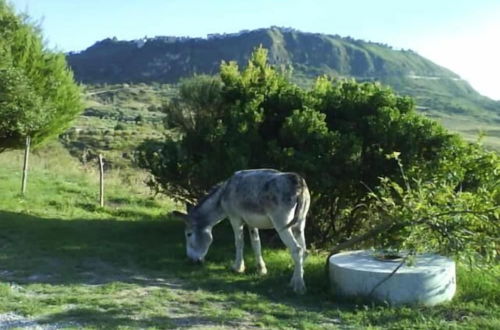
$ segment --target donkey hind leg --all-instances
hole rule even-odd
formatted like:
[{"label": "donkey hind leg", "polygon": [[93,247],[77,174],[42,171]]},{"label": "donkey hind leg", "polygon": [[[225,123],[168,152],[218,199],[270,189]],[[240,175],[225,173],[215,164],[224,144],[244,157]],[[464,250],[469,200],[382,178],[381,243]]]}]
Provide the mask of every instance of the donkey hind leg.
[{"label": "donkey hind leg", "polygon": [[301,294],[305,294],[306,290],[305,284],[303,278],[303,269],[304,257],[305,249],[297,241],[292,232],[291,228],[288,228],[278,231],[280,237],[283,242],[288,248],[291,254],[295,264],[293,275],[290,282],[290,285],[295,292]]},{"label": "donkey hind leg", "polygon": [[261,243],[259,234],[259,230],[256,228],[248,227],[250,238],[251,244],[254,251],[255,257],[256,260],[258,273],[261,275],[263,275],[267,274],[267,269],[264,261],[262,257],[261,248]]},{"label": "donkey hind leg", "polygon": [[306,246],[305,235],[304,227],[299,225],[296,225],[298,226],[292,228],[292,232],[298,244],[303,248],[304,252],[304,260],[307,258],[308,254]]},{"label": "donkey hind leg", "polygon": [[245,266],[243,253],[244,245],[244,231],[243,229],[244,225],[243,221],[239,218],[235,218],[231,217],[230,222],[232,226],[234,234],[236,254],[234,263],[232,267],[233,270],[238,273],[243,273],[245,270]]}]

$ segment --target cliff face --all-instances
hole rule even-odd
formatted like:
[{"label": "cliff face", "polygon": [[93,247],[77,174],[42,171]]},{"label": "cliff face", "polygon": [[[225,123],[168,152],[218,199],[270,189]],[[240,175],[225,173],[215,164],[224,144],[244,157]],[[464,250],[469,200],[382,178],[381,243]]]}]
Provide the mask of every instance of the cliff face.
[{"label": "cliff face", "polygon": [[415,97],[420,107],[455,113],[472,113],[477,114],[486,111],[500,114],[500,104],[481,96],[456,74],[445,68],[439,66],[410,50],[395,50],[386,45],[336,36],[313,33],[305,33],[291,29],[277,28],[269,28],[224,35],[210,35],[207,39],[195,38],[158,37],[144,40],[122,41],[107,39],[98,42],[82,52],[68,54],[67,59],[75,74],[76,79],[84,83],[95,83],[152,82],[175,83],[181,78],[199,74],[216,74],[222,61],[236,61],[239,65],[244,66],[254,48],[260,45],[269,50],[269,60],[275,66],[292,72],[292,79],[301,84],[308,84],[319,75],[328,75],[344,77],[353,77],[361,81],[374,80],[390,85],[398,92]]},{"label": "cliff face", "polygon": [[191,38],[159,37],[145,40],[127,41],[119,41],[115,39],[106,39],[96,43],[84,51],[68,54],[68,60],[75,73],[78,80],[89,83],[104,82],[110,83],[127,82],[149,82],[153,81],[174,82],[183,77],[198,73],[215,74],[222,60],[228,61],[233,60],[244,65],[253,49],[261,45],[269,50],[270,62],[278,66],[284,65],[293,68],[309,78],[313,78],[319,74],[331,74],[364,78],[378,78],[394,75],[404,75],[433,76],[457,78],[452,72],[436,65],[411,51],[396,51],[384,45],[335,36],[300,32],[286,29],[271,28],[226,35],[213,35],[207,39]]}]

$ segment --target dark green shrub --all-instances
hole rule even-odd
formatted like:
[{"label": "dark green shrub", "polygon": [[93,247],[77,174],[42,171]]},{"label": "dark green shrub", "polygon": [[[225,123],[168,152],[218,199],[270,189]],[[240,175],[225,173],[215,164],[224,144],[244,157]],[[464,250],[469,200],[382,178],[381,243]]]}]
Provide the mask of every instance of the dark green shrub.
[{"label": "dark green shrub", "polygon": [[127,130],[125,129],[127,128],[125,124],[119,122],[115,125],[114,130],[119,131]]},{"label": "dark green shrub", "polygon": [[[138,162],[153,174],[155,185],[172,198],[184,201],[192,201],[198,198],[212,185],[227,178],[236,170],[267,167],[299,173],[305,177],[312,194],[312,202],[307,229],[309,241],[319,244],[332,244],[346,239],[370,228],[375,220],[366,217],[373,202],[366,187],[374,188],[380,185],[380,178],[385,177],[401,185],[405,182],[397,161],[386,156],[396,151],[400,153],[399,160],[404,168],[411,169],[416,178],[446,177],[454,171],[461,171],[461,156],[465,147],[456,136],[451,135],[438,124],[415,113],[413,101],[409,98],[396,95],[391,90],[376,83],[360,83],[319,78],[312,90],[304,90],[291,83],[267,64],[265,49],[258,49],[252,56],[247,67],[242,71],[233,63],[222,63],[219,77],[202,76],[182,82],[179,96],[166,105],[166,126],[176,132],[162,142],[150,141],[142,145]],[[468,180],[472,176],[456,173],[455,183]]]}]

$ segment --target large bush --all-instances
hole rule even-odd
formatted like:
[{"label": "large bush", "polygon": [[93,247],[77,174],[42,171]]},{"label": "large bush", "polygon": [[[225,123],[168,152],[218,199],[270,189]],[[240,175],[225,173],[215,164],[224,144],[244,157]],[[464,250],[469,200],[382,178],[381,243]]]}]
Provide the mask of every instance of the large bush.
[{"label": "large bush", "polygon": [[[466,170],[459,158],[466,155],[465,146],[456,136],[450,134],[435,122],[415,113],[413,101],[409,98],[396,95],[388,88],[375,83],[360,83],[319,78],[311,90],[305,90],[294,85],[267,64],[266,50],[260,48],[254,52],[245,70],[240,70],[235,63],[222,63],[219,77],[196,77],[181,84],[179,97],[166,106],[166,125],[175,132],[163,142],[151,141],[142,146],[140,165],[150,170],[154,177],[154,183],[170,196],[179,200],[192,201],[199,197],[212,185],[227,178],[236,170],[267,167],[299,173],[305,177],[312,194],[312,202],[307,229],[309,241],[319,244],[340,242],[369,229],[378,220],[367,217],[374,201],[370,191],[380,185],[382,177],[401,185],[405,182],[400,165],[420,179],[443,178],[458,186],[472,180],[470,189],[477,191],[484,180],[480,178],[472,179],[476,172],[471,162]],[[399,152],[397,161],[387,155]]]}]

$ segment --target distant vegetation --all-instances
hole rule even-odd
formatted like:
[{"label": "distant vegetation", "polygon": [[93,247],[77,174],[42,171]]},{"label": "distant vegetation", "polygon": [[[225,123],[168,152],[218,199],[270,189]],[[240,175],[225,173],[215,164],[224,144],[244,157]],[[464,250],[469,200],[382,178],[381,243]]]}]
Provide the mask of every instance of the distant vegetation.
[{"label": "distant vegetation", "polygon": [[60,139],[73,155],[85,163],[94,161],[99,153],[104,155],[107,169],[114,168],[126,172],[134,172],[133,166],[134,150],[144,139],[159,138],[166,134],[162,124],[164,115],[162,111],[163,104],[175,94],[175,89],[168,85],[153,84],[149,85],[141,84],[135,85],[117,84],[115,85],[98,85],[86,86],[85,95],[86,108],[82,115],[78,118],[70,129],[61,135]]}]

